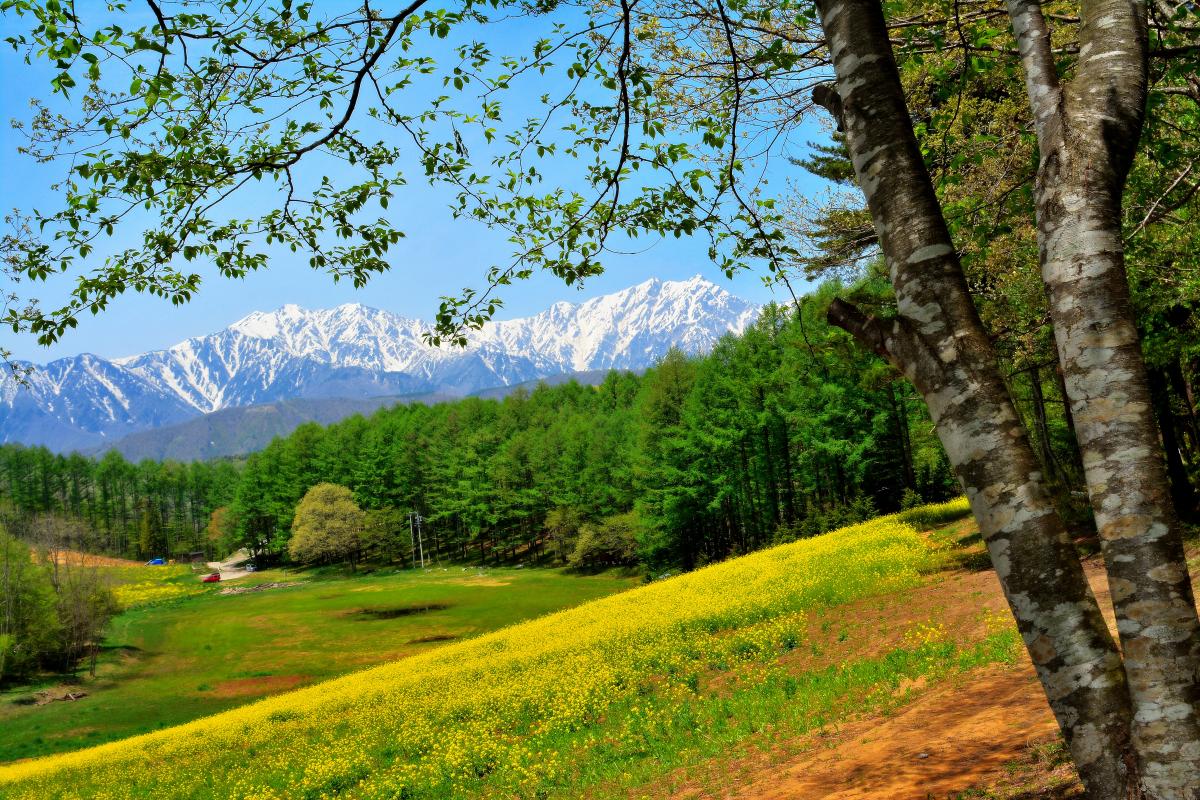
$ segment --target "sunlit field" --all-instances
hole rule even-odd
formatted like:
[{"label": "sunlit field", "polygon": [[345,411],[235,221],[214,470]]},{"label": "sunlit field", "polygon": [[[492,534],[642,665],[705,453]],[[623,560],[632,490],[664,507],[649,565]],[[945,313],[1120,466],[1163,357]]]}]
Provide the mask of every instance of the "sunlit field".
[{"label": "sunlit field", "polygon": [[[400,571],[353,576],[309,571],[270,570],[228,583],[202,584],[189,566],[121,566],[106,569],[118,599],[127,610],[112,621],[96,675],[71,688],[89,692],[81,701],[28,705],[35,687],[15,687],[0,693],[0,762],[72,750],[184,723],[276,694],[372,666],[423,653],[446,644],[636,586],[638,580],[615,575],[577,576],[554,570],[436,568],[426,572]],[[264,591],[246,591],[264,583],[278,586]]]},{"label": "sunlit field", "polygon": [[[477,796],[574,797],[584,788],[600,797],[772,725],[803,731],[853,712],[891,701],[901,683],[922,677],[930,680],[983,663],[1013,658],[1015,634],[1005,625],[967,648],[952,643],[935,624],[916,626],[889,652],[839,663],[787,659],[811,647],[814,614],[864,597],[892,593],[917,585],[940,562],[940,553],[914,528],[893,516],[765,551],[660,582],[179,727],[87,750],[5,767],[0,777],[12,797],[320,797],[327,796],[432,798]],[[963,515],[962,502],[929,512],[936,519]]]}]

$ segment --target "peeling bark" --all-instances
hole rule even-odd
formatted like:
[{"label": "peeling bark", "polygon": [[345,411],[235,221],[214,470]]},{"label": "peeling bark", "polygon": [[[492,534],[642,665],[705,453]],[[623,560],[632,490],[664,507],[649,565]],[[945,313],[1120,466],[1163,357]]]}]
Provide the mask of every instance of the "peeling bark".
[{"label": "peeling bark", "polygon": [[1080,54],[1074,78],[1063,87],[1054,67],[1045,22],[1036,0],[1008,0],[1009,14],[1022,59],[1041,157],[1035,190],[1040,258],[1063,376],[1110,583],[1133,710],[1132,734],[1143,796],[1165,800],[1200,799],[1200,626],[1183,549],[1181,528],[1172,500],[1125,271],[1121,225],[1121,192],[1141,133],[1146,104],[1148,40],[1145,5],[1134,0],[1084,0],[1081,5]]},{"label": "peeling bark", "polygon": [[846,303],[834,301],[828,318],[894,364],[923,395],[954,469],[967,494],[1012,611],[1090,797],[1117,800],[1129,798],[1130,702],[1121,660],[1085,578],[1079,558],[1045,488],[1040,466],[996,364],[995,355],[970,297],[962,269],[916,141],[878,0],[817,0],[836,75],[836,92],[813,93],[839,120],[888,265],[900,315],[891,321],[868,317]]}]

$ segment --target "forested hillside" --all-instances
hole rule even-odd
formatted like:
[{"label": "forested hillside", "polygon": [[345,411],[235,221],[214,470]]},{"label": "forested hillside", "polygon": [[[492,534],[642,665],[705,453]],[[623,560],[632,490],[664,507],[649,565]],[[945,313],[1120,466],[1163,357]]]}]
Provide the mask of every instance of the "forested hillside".
[{"label": "forested hillside", "polygon": [[[924,406],[907,381],[824,319],[836,294],[878,307],[888,302],[886,283],[870,277],[849,288],[833,281],[793,306],[771,307],[742,336],[727,335],[703,358],[672,352],[645,374],[614,372],[595,387],[569,383],[518,391],[502,399],[471,398],[432,405],[400,405],[328,425],[306,424],[241,461],[130,463],[114,451],[98,459],[18,446],[0,447],[0,491],[7,500],[8,527],[17,533],[37,514],[63,514],[82,523],[71,528],[80,548],[141,558],[203,551],[212,557],[244,546],[269,558],[286,556],[296,506],[309,488],[327,482],[349,487],[369,521],[354,558],[411,564],[409,511],[423,516],[427,557],[500,562],[547,558],[579,564],[638,563],[650,569],[685,568],[822,531],[920,501],[942,500],[958,490]],[[1082,471],[1056,372],[1019,347],[1002,356],[1020,413],[1064,510],[1086,525],[1088,512],[1070,496],[1082,486]],[[1154,373],[1161,433],[1184,514],[1195,506],[1188,464],[1196,459],[1198,436],[1185,351],[1165,354]]]},{"label": "forested hillside", "polygon": [[853,346],[846,334],[825,324],[823,308],[836,286],[793,308],[771,308],[742,336],[725,336],[707,356],[691,359],[675,350],[645,375],[613,372],[596,388],[573,383],[518,392],[501,400],[470,398],[446,404],[398,406],[324,427],[307,424],[242,462],[128,462],[113,452],[98,460],[15,446],[0,447],[0,487],[17,516],[59,512],[81,520],[85,547],[140,557],[196,551],[222,552],[245,546],[271,554],[284,554],[297,503],[311,486],[326,482],[348,486],[371,522],[364,543],[367,557],[394,562],[410,559],[408,511],[423,515],[428,549],[433,557],[508,560],[547,554],[587,562],[641,562],[653,568],[689,567],[776,541],[807,535],[921,499],[941,499],[955,487],[927,417],[908,385],[876,358]]},{"label": "forested hillside", "polygon": [[[743,336],[727,336],[704,358],[673,352],[643,375],[613,372],[596,387],[570,383],[521,391],[502,399],[472,398],[429,406],[417,404],[392,407],[325,427],[309,423],[242,461],[130,463],[113,451],[98,459],[17,446],[0,447],[0,491],[8,500],[9,527],[16,532],[38,513],[63,514],[82,523],[70,529],[82,548],[141,558],[203,551],[212,557],[243,546],[272,557],[285,557],[297,502],[319,482],[348,486],[370,521],[359,554],[376,561],[411,563],[409,511],[423,515],[429,557],[503,562],[545,557],[579,563],[640,563],[650,569],[683,568],[821,531],[915,502],[940,500],[957,489],[922,403],[905,380],[824,320],[831,297],[851,291],[861,302],[886,302],[885,284],[870,279],[849,290],[833,282],[793,307],[772,307]],[[1021,411],[1051,475],[1065,491],[1078,484],[1080,473],[1055,372],[1031,368],[1019,355],[1009,369]],[[1170,413],[1168,429],[1178,442],[1192,442],[1190,415]],[[1165,400],[1188,409],[1186,385]]]}]

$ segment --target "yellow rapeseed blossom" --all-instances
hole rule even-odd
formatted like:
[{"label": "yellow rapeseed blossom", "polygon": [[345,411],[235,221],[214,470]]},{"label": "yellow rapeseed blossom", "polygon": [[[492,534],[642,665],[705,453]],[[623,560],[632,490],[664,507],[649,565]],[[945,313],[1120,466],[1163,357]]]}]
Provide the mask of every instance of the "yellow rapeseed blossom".
[{"label": "yellow rapeseed blossom", "polygon": [[[0,796],[15,798],[152,797],[292,798],[296,797],[443,798],[485,793],[489,785],[505,787],[493,796],[534,797],[571,774],[572,758],[585,748],[639,748],[668,721],[663,711],[696,695],[700,676],[723,670],[748,684],[764,679],[760,665],[806,643],[808,616],[813,610],[915,585],[932,557],[923,537],[895,515],[749,555],[412,657],[169,729],[81,751],[0,767]],[[916,641],[939,635],[931,629],[913,632]]]},{"label": "yellow rapeseed blossom", "polygon": [[906,510],[895,516],[901,521],[921,529],[925,529],[964,517],[971,513],[969,503],[966,497],[960,497],[943,503],[926,505]]},{"label": "yellow rapeseed blossom", "polygon": [[127,609],[194,594],[204,591],[203,587],[198,584],[174,583],[166,582],[161,581],[146,581],[118,585],[113,588],[113,593],[121,607]]},{"label": "yellow rapeseed blossom", "polygon": [[173,564],[153,567],[135,566],[121,566],[101,567],[102,573],[112,588],[114,596],[122,608],[129,609],[187,596],[205,591],[205,587],[197,582],[189,566]]}]

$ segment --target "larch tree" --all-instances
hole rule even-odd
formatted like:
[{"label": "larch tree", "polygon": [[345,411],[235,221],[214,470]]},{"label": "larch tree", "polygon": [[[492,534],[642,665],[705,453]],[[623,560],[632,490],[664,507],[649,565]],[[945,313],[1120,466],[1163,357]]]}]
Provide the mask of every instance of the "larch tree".
[{"label": "larch tree", "polygon": [[[27,130],[32,157],[65,165],[60,209],[18,218],[2,244],[6,274],[38,280],[92,262],[61,307],[44,310],[29,298],[8,298],[2,320],[49,343],[130,289],[185,303],[202,285],[200,264],[228,278],[267,266],[273,252],[304,251],[312,267],[361,284],[388,267],[387,253],[404,236],[386,206],[405,181],[402,161],[456,193],[451,213],[505,231],[513,247],[512,261],[491,267],[483,290],[443,300],[431,340],[461,342],[499,307],[495,291],[542,268],[572,283],[599,273],[603,256],[631,237],[708,235],[714,260],[727,272],[755,262],[779,278],[799,255],[786,239],[784,214],[747,171],[818,102],[837,119],[875,232],[855,240],[883,253],[896,301],[891,314],[870,315],[843,301],[832,304],[830,319],[896,366],[921,394],[972,507],[1031,656],[1090,797],[1192,800],[1200,795],[1200,630],[1153,419],[1123,263],[1120,223],[1122,191],[1145,115],[1151,36],[1145,5],[1134,0],[1065,1],[1053,15],[1076,26],[1072,42],[1049,28],[1039,2],[1024,0],[949,9],[965,52],[1009,55],[1023,64],[1038,142],[1037,236],[1058,351],[1110,577],[1122,648],[1112,640],[997,363],[917,137],[893,53],[893,32],[947,25],[938,3],[889,3],[886,11],[912,13],[889,23],[882,0],[751,3],[719,0],[622,0],[609,4],[462,0],[452,11],[417,0],[381,11],[368,2],[349,10],[291,1],[136,4],[149,22],[124,27],[117,16],[129,3],[85,10],[53,0],[5,0],[0,7],[24,24],[12,45],[50,67],[56,104],[39,103]],[[1195,4],[1157,0],[1156,57],[1196,54]],[[486,25],[505,19],[547,20],[524,56],[496,55]],[[500,98],[523,81],[535,82],[540,114],[509,113]],[[964,37],[963,25],[1007,15],[1012,33]],[[481,530],[495,523],[478,502],[464,504],[457,524]],[[549,175],[539,164],[566,157],[579,167],[579,181]],[[1185,77],[1177,92],[1200,101],[1200,90]],[[915,52],[948,46],[933,33]],[[230,197],[249,194],[253,204],[232,207]],[[137,227],[115,247],[107,237]]]}]

